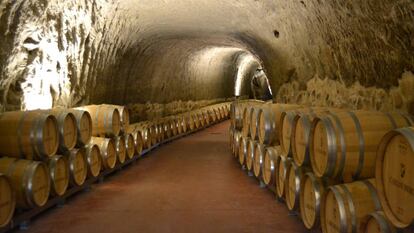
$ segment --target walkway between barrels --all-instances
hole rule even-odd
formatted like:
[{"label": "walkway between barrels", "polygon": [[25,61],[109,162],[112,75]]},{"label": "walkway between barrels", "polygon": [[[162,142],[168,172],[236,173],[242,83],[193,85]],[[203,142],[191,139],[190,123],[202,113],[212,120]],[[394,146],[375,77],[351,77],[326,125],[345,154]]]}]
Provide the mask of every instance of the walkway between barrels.
[{"label": "walkway between barrels", "polygon": [[77,233],[110,232],[119,233],[142,232],[269,232],[278,233],[307,232],[297,217],[290,216],[288,211],[284,204],[277,202],[273,193],[266,189],[260,188],[256,179],[247,176],[231,154],[228,142],[229,120],[196,133],[164,145],[148,154],[143,158],[106,179],[104,183],[93,186],[91,190],[83,192],[68,200],[66,204],[59,208],[54,208],[34,219],[27,232],[34,233]]}]

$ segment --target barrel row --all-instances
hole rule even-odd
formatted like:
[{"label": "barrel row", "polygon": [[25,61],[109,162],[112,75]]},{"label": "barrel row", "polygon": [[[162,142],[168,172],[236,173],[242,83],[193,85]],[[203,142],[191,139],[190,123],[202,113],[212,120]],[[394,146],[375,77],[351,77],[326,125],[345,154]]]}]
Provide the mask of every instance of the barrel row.
[{"label": "barrel row", "polygon": [[[18,141],[8,147],[4,147],[10,151],[0,151],[0,220],[0,228],[8,224],[13,215],[15,209],[25,210],[43,206],[52,197],[63,196],[69,188],[83,185],[88,178],[97,178],[102,172],[113,169],[117,164],[121,164],[141,156],[144,149],[149,149],[155,144],[172,136],[177,135],[206,126],[227,118],[229,114],[229,104],[218,104],[194,111],[150,122],[140,122],[138,127],[130,126],[127,109],[123,106],[107,105],[94,105],[81,107],[74,109],[58,109],[21,112],[6,112],[0,118],[0,128],[8,130],[8,143]],[[171,130],[171,136],[164,132],[167,122]],[[13,149],[13,145],[22,146],[17,148]],[[188,119],[192,119],[193,123],[189,123]],[[0,144],[6,142],[0,140]]]},{"label": "barrel row", "polygon": [[[289,209],[300,213],[303,222],[308,229],[322,228],[322,232],[395,232],[396,228],[405,228],[413,223],[413,193],[414,182],[413,178],[414,155],[412,151],[414,143],[414,128],[400,128],[412,125],[411,116],[397,112],[350,111],[350,110],[263,103],[245,101],[241,103],[232,103],[232,117],[237,118],[237,112],[244,115],[243,120],[231,119],[232,123],[230,130],[230,144],[232,152],[244,169],[256,177],[273,191],[279,199],[284,201]],[[266,111],[273,111],[272,117],[263,122]],[[279,110],[284,108],[289,110]]]}]

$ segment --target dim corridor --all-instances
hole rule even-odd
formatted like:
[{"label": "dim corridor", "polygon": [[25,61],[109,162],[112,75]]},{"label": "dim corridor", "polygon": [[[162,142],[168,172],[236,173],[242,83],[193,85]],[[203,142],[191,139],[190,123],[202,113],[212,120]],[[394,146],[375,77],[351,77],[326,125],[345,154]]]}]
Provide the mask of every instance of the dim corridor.
[{"label": "dim corridor", "polygon": [[306,232],[299,219],[288,215],[288,211],[284,204],[277,202],[273,194],[266,189],[259,188],[257,180],[246,176],[230,153],[228,141],[228,134],[229,122],[227,121],[165,145],[151,152],[144,158],[107,178],[104,183],[93,186],[91,190],[79,194],[68,200],[64,207],[54,208],[36,218],[30,225],[27,231],[15,231],[19,232],[42,233],[72,233],[112,232],[116,233],[139,232],[281,232]]}]

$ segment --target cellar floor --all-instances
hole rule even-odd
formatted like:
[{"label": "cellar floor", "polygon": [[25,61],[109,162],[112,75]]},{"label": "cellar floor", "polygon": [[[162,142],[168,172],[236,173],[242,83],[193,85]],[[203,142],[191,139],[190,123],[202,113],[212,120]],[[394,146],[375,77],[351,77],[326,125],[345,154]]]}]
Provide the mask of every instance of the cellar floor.
[{"label": "cellar floor", "polygon": [[28,230],[15,232],[46,233],[60,233],[71,232],[75,233],[110,232],[118,233],[141,232],[236,232],[306,232],[298,217],[288,216],[288,211],[284,204],[278,203],[271,192],[266,189],[259,188],[258,183],[254,178],[246,176],[234,159],[231,155],[228,143],[228,132],[229,122],[224,122],[192,135],[162,146],[149,154],[144,158],[106,179],[104,183],[93,186],[91,190],[83,192],[69,199],[64,207],[54,208],[41,215],[32,221]]}]

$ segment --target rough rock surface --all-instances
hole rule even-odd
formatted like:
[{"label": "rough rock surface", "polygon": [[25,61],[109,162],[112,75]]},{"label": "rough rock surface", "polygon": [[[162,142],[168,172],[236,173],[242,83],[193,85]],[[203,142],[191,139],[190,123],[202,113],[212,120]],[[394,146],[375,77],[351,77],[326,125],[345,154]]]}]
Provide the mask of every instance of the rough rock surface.
[{"label": "rough rock surface", "polygon": [[[2,0],[0,4],[0,103],[3,110],[46,108],[54,106],[73,106],[92,103],[107,103],[135,105],[163,105],[177,101],[194,101],[203,105],[203,101],[231,97],[235,92],[235,81],[245,76],[242,82],[246,82],[256,68],[262,66],[266,72],[276,100],[309,104],[385,110],[396,109],[414,112],[413,82],[414,62],[414,2],[410,0],[380,0],[352,1],[306,0],[301,1],[265,0],[228,1],[212,0],[207,1],[189,0],[93,0],[75,1],[53,0]],[[240,84],[243,95],[249,94],[245,84]],[[248,62],[241,62],[244,57],[250,57]],[[146,115],[138,109],[137,115]]]}]

